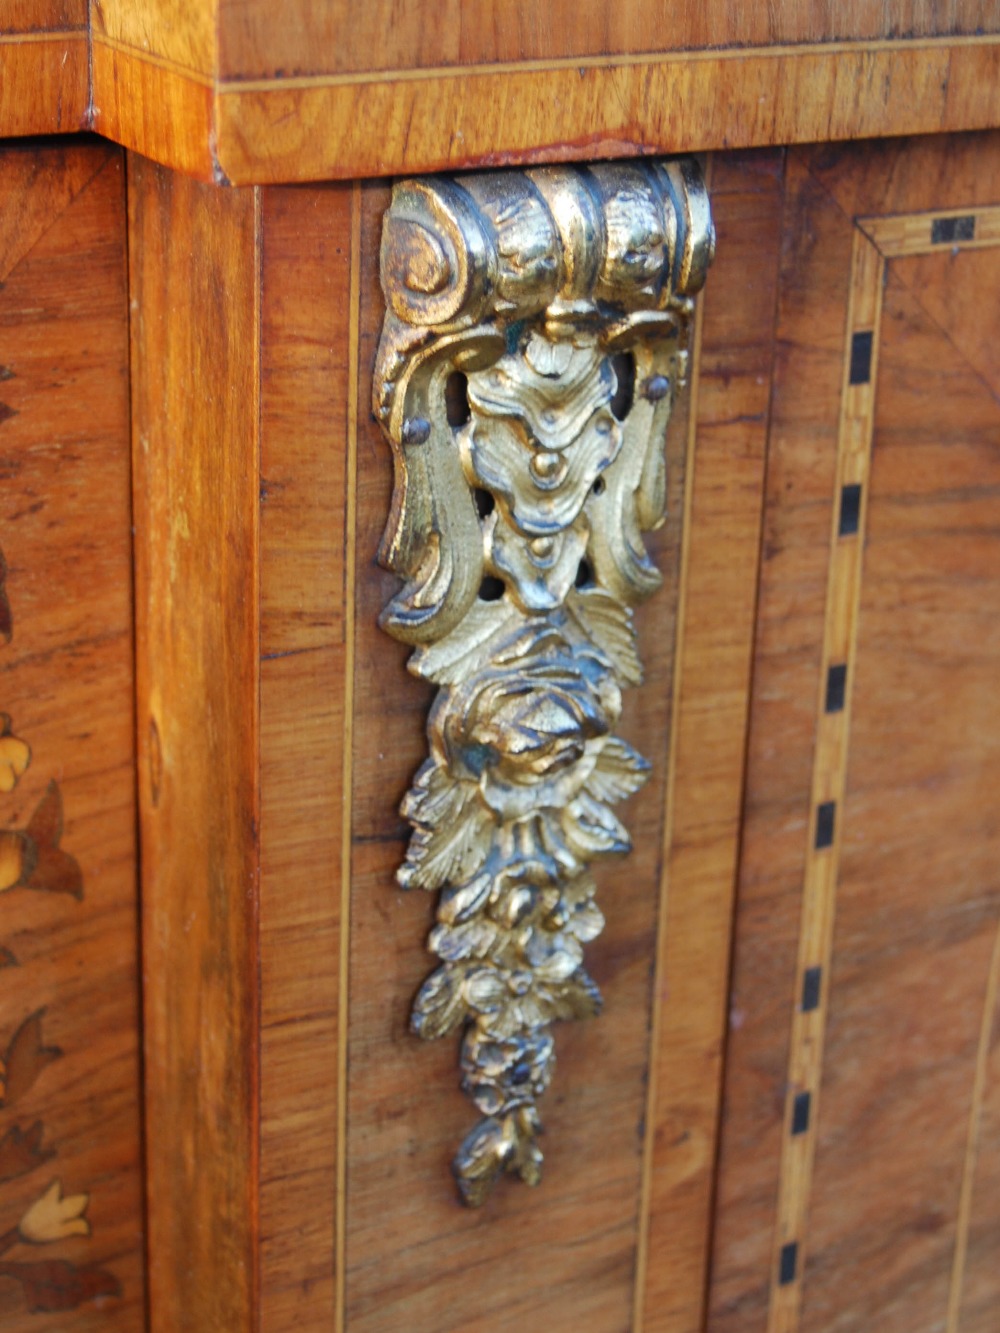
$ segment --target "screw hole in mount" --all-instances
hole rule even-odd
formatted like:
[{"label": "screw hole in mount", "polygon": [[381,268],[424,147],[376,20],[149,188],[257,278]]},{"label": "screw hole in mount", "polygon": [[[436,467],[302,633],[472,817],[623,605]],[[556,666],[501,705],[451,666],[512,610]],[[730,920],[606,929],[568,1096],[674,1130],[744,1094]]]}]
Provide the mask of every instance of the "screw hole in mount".
[{"label": "screw hole in mount", "polygon": [[482,581],[478,595],[480,601],[491,602],[499,600],[504,596],[505,586],[502,580],[491,575],[486,575]]},{"label": "screw hole in mount", "polygon": [[609,406],[614,417],[619,421],[624,421],[633,406],[636,372],[634,356],[630,353],[615,354],[611,359],[611,364],[616,380],[616,389]]},{"label": "screw hole in mount", "polygon": [[480,518],[485,519],[495,510],[495,500],[491,493],[481,488],[474,489],[474,499]]},{"label": "screw hole in mount", "polygon": [[460,427],[469,421],[471,414],[468,396],[468,380],[466,375],[459,371],[453,371],[448,377],[445,384],[445,406],[448,423],[454,428]]},{"label": "screw hole in mount", "polygon": [[594,577],[593,570],[590,564],[585,558],[580,561],[575,579],[575,587],[579,589],[584,589],[594,586]]}]

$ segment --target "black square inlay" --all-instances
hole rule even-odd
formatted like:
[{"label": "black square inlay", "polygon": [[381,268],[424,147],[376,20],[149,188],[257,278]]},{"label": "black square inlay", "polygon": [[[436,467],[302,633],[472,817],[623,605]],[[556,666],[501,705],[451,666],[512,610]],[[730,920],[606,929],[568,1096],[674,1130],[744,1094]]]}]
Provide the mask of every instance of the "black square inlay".
[{"label": "black square inlay", "polygon": [[815,842],[814,847],[818,850],[830,847],[834,840],[836,809],[836,803],[831,801],[818,805],[817,812]]},{"label": "black square inlay", "polygon": [[868,330],[854,333],[852,337],[851,346],[849,380],[850,385],[858,385],[870,383],[873,342],[873,332]]},{"label": "black square inlay", "polygon": [[811,1093],[807,1091],[796,1095],[793,1107],[791,1132],[793,1136],[802,1134],[808,1131],[810,1122],[811,1100]]},{"label": "black square inlay", "polygon": [[860,484],[850,484],[842,486],[838,534],[844,536],[857,534],[859,526],[862,488]]},{"label": "black square inlay", "polygon": [[845,705],[847,670],[847,664],[836,664],[830,666],[828,670],[825,704],[825,713],[835,713],[843,710]]},{"label": "black square inlay", "polygon": [[965,215],[957,217],[937,218],[932,220],[931,229],[931,244],[941,244],[973,240],[975,233],[975,215]]},{"label": "black square inlay", "polygon": [[779,1266],[779,1285],[788,1285],[796,1279],[797,1272],[798,1247],[797,1242],[790,1242],[782,1247]]},{"label": "black square inlay", "polygon": [[819,1007],[821,997],[822,969],[818,967],[811,967],[805,971],[803,977],[802,998],[801,1007],[803,1012],[813,1011]]}]

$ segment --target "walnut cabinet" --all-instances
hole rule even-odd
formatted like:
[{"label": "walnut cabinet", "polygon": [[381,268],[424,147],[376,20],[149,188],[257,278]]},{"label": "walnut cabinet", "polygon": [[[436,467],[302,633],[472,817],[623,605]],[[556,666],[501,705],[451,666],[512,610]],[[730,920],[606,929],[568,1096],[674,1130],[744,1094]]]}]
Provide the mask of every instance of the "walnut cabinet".
[{"label": "walnut cabinet", "polygon": [[[769,7],[620,5],[294,4],[18,0],[0,32],[0,1323],[14,1333],[320,1333],[624,1333],[995,1333],[1000,1314],[1000,15],[992,3]],[[663,583],[634,613],[644,682],[624,691],[615,744],[650,761],[647,780],[619,809],[633,849],[593,865],[604,932],[586,927],[586,967],[604,997],[600,1017],[554,1024],[557,1062],[543,1101],[542,1182],[501,1179],[482,1208],[462,1207],[448,1165],[476,1116],[460,1089],[458,1038],[418,1041],[410,1009],[430,971],[436,895],[397,883],[412,829],[399,806],[426,756],[435,684],[405,669],[412,648],[378,626],[401,583],[380,543],[393,506],[393,452],[373,404],[387,303],[379,271],[384,221],[400,181],[476,178],[575,163],[598,198],[604,163],[684,160],[704,179],[717,239],[706,283],[688,313],[665,444],[664,519],[645,539]],[[604,399],[624,432],[652,378],[624,383],[621,357]],[[448,389],[457,450],[480,362]],[[496,501],[479,487],[483,524]]]}]

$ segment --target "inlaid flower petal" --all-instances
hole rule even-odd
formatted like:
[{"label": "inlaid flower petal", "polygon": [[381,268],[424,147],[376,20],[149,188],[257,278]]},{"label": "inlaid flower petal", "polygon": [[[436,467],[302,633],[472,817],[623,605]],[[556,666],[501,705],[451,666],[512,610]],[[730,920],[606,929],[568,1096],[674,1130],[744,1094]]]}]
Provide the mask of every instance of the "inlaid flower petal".
[{"label": "inlaid flower petal", "polygon": [[18,1231],[23,1241],[35,1244],[44,1244],[62,1240],[75,1235],[88,1235],[90,1231],[89,1223],[84,1215],[89,1201],[89,1196],[85,1193],[63,1196],[61,1182],[57,1179],[52,1181],[46,1190],[27,1210],[18,1224]]}]

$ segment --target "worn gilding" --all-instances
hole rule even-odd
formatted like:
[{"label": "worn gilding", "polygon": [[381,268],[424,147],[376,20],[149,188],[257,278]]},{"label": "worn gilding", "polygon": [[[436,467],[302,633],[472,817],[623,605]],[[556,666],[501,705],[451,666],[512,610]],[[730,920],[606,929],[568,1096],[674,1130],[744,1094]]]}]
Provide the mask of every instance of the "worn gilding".
[{"label": "worn gilding", "polygon": [[453,1167],[464,1202],[480,1205],[504,1171],[536,1184],[540,1176],[538,1100],[554,1076],[554,1021],[596,1015],[602,998],[583,965],[583,946],[603,929],[590,864],[629,851],[629,834],[612,808],[643,785],[649,765],[615,734],[624,688],[642,681],[631,609],[661,582],[641,536],[662,522],[666,491],[664,440],[675,393],[684,380],[692,296],[703,284],[715,237],[697,164],[682,160],[404,181],[396,186],[383,229],[381,272],[387,307],[374,381],[374,407],[395,454],[396,485],[380,559],[404,581],[380,619],[386,631],[415,646],[409,669],[440,687],[428,724],[429,753],[401,807],[414,830],[398,882],[441,893],[429,947],[441,960],[413,1002],[412,1028],[425,1039],[461,1033],[461,1084],[482,1115],[459,1148]]}]

